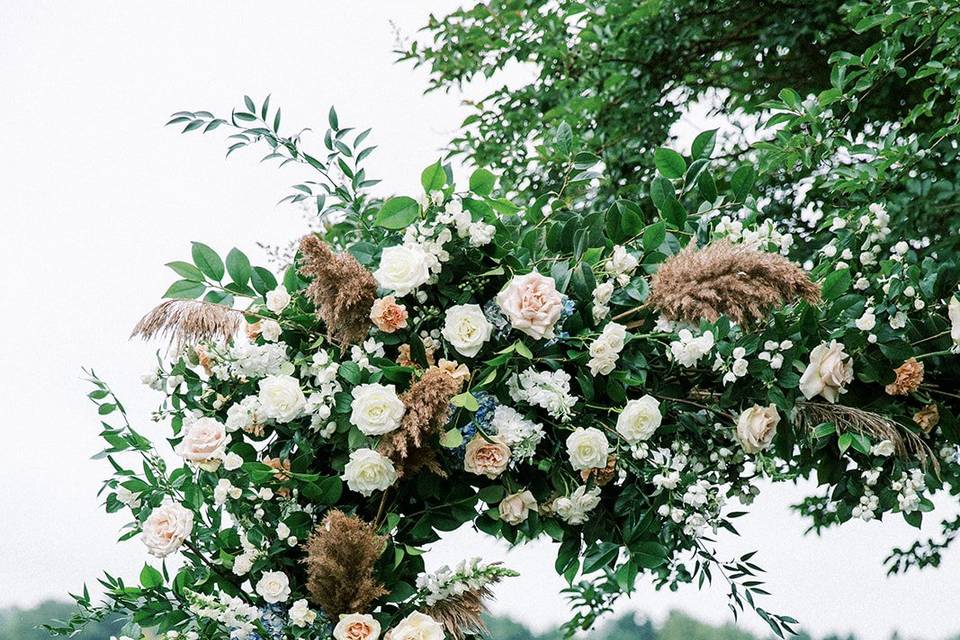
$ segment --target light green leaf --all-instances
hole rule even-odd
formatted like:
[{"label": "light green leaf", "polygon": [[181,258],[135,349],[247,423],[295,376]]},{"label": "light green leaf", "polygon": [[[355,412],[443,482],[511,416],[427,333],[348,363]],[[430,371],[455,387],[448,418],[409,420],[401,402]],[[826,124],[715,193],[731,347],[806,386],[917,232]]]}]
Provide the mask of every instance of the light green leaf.
[{"label": "light green leaf", "polygon": [[659,173],[666,178],[673,179],[682,178],[686,170],[686,162],[680,154],[668,148],[662,147],[656,150],[654,156],[655,165]]},{"label": "light green leaf", "polygon": [[399,196],[388,199],[383,205],[377,215],[376,220],[376,225],[389,229],[404,229],[417,219],[420,214],[420,207],[417,201],[407,196]]}]

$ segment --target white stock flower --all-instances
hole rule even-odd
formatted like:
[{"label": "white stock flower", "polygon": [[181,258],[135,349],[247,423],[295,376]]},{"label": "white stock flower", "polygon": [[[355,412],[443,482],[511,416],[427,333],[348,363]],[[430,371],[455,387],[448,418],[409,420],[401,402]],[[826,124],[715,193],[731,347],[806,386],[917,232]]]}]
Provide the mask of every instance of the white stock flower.
[{"label": "white stock flower", "polygon": [[147,549],[149,554],[159,558],[163,558],[176,551],[191,534],[193,525],[193,512],[179,504],[170,502],[162,505],[154,509],[143,524],[142,540]]},{"label": "white stock flower", "polygon": [[233,432],[239,430],[245,430],[254,426],[257,422],[257,411],[260,407],[259,399],[255,396],[248,396],[239,402],[232,405],[228,408],[225,426],[228,432]]},{"label": "white stock flower", "polygon": [[269,571],[263,573],[255,588],[257,593],[268,603],[272,604],[286,601],[289,597],[291,592],[287,576],[282,571]]},{"label": "white stock flower", "polygon": [[370,448],[363,448],[355,451],[350,454],[349,462],[346,464],[342,478],[347,484],[350,489],[368,497],[375,491],[386,489],[396,481],[397,475],[393,463],[387,458]]},{"label": "white stock flower", "polygon": [[390,640],[444,640],[445,636],[444,627],[431,617],[418,611],[415,611],[399,622],[389,633]]},{"label": "white stock flower", "polygon": [[306,398],[300,387],[299,379],[288,375],[273,375],[265,378],[259,382],[259,393],[258,397],[261,411],[266,418],[272,419],[279,423],[287,423],[303,415],[306,404]]},{"label": "white stock flower", "polygon": [[800,389],[806,399],[810,399],[817,395],[821,395],[832,404],[838,401],[839,395],[846,392],[844,385],[850,383],[853,379],[853,361],[844,350],[844,345],[835,341],[824,343],[814,348],[810,355],[810,362],[800,380]]},{"label": "white stock flower", "polygon": [[382,252],[379,267],[373,274],[381,288],[392,290],[397,297],[405,296],[428,281],[430,277],[430,273],[427,255],[423,250],[416,246],[410,245],[400,245],[385,248]]},{"label": "white stock flower", "polygon": [[335,640],[377,640],[381,632],[381,625],[373,616],[368,614],[351,613],[349,614],[341,614],[340,619],[334,628],[332,633]]},{"label": "white stock flower", "polygon": [[616,277],[618,282],[623,286],[629,282],[630,277],[639,264],[637,258],[632,255],[622,245],[616,245],[610,258],[605,262],[604,267],[605,272]]},{"label": "white stock flower", "polygon": [[317,617],[317,613],[309,608],[307,599],[299,599],[293,603],[288,612],[292,625],[300,627],[307,627],[315,621]]},{"label": "white stock flower", "polygon": [[597,486],[588,491],[586,485],[581,485],[569,496],[557,498],[553,503],[553,508],[559,517],[569,524],[578,525],[586,522],[587,514],[599,505],[601,489]]},{"label": "white stock flower", "polygon": [[639,399],[628,401],[618,418],[616,428],[617,432],[631,445],[650,438],[662,422],[662,415],[659,408],[659,402],[653,397],[648,394]]},{"label": "white stock flower", "polygon": [[780,420],[779,414],[775,405],[763,406],[755,405],[743,411],[739,416],[736,428],[737,438],[746,453],[756,453],[767,448],[771,443],[776,434],[776,430]]},{"label": "white stock flower", "polygon": [[543,426],[525,418],[513,408],[506,405],[500,404],[496,408],[490,425],[495,429],[496,436],[505,444],[511,448],[512,454],[517,460],[532,457],[537,446],[542,439],[544,434]]},{"label": "white stock flower", "polygon": [[485,342],[489,340],[493,330],[493,325],[488,321],[479,305],[473,304],[465,304],[451,307],[446,311],[444,323],[441,334],[461,355],[472,357],[477,354]]},{"label": "white stock flower", "polygon": [[285,287],[281,284],[274,289],[266,293],[265,297],[267,309],[274,313],[279,314],[288,306],[291,300],[291,296]]},{"label": "white stock flower", "polygon": [[405,411],[405,406],[396,393],[395,386],[372,383],[357,385],[353,391],[350,420],[363,434],[371,436],[386,434],[398,428]]},{"label": "white stock flower", "polygon": [[608,462],[609,444],[605,435],[599,429],[592,427],[585,428],[579,427],[566,438],[567,451],[571,464],[575,470],[581,470],[597,468],[605,468]]}]

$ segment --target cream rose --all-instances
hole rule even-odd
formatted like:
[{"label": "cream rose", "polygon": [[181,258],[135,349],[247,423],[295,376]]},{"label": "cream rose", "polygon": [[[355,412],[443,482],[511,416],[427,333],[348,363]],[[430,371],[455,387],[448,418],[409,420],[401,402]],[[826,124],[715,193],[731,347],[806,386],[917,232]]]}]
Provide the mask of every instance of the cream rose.
[{"label": "cream rose", "polygon": [[333,637],[337,640],[378,640],[381,630],[381,625],[373,616],[366,614],[353,613],[341,615],[339,621],[333,631]]},{"label": "cream rose", "polygon": [[496,296],[496,302],[511,323],[512,327],[536,339],[552,339],[554,335],[554,327],[559,319],[563,306],[562,296],[557,290],[553,278],[544,276],[535,271],[521,276],[515,276],[507,286]]},{"label": "cream rose", "polygon": [[776,434],[776,430],[781,418],[775,405],[762,406],[754,404],[753,406],[745,410],[740,414],[736,428],[737,438],[745,452],[753,454],[766,449],[771,443]]},{"label": "cream rose", "polygon": [[306,398],[300,387],[299,381],[294,377],[287,375],[273,375],[265,378],[259,382],[259,394],[260,412],[265,418],[273,419],[279,423],[287,423],[303,415],[306,404]]},{"label": "cream rose", "polygon": [[501,441],[499,437],[495,436],[488,438],[477,435],[465,446],[464,471],[478,475],[483,475],[489,478],[496,478],[506,469],[510,459],[511,451],[509,447]]},{"label": "cream rose", "polygon": [[853,379],[853,361],[844,350],[844,345],[835,341],[824,343],[814,348],[810,355],[810,362],[800,380],[800,390],[808,400],[817,395],[821,395],[832,404],[838,401],[839,395],[846,392],[844,385],[850,383]]},{"label": "cream rose", "polygon": [[580,470],[606,467],[609,453],[609,444],[603,432],[593,427],[585,428],[579,427],[566,440],[567,451],[571,464],[575,470]]},{"label": "cream rose", "polygon": [[461,355],[472,357],[477,354],[485,342],[489,340],[493,330],[492,324],[486,319],[480,306],[475,304],[466,304],[450,307],[446,312],[442,335]]},{"label": "cream rose", "polygon": [[431,617],[420,612],[415,611],[402,620],[388,634],[389,640],[443,640],[445,636],[443,626]]},{"label": "cream rose", "polygon": [[662,420],[662,415],[659,408],[659,402],[653,397],[648,394],[639,399],[628,401],[618,418],[616,428],[619,435],[631,445],[649,439],[661,424]]},{"label": "cream rose", "polygon": [[507,495],[499,504],[499,511],[500,519],[512,525],[518,525],[527,520],[530,511],[538,511],[538,505],[532,493],[528,490]]},{"label": "cream rose", "polygon": [[391,290],[399,297],[405,296],[428,281],[430,275],[428,257],[420,248],[413,246],[394,246],[383,249],[379,267],[373,274],[380,287]]},{"label": "cream rose", "polygon": [[307,599],[299,599],[293,603],[288,613],[292,624],[299,627],[307,627],[315,622],[317,617],[317,613],[309,608]]},{"label": "cream rose", "polygon": [[952,296],[948,306],[948,316],[951,322],[951,337],[954,344],[960,346],[960,297]]},{"label": "cream rose", "polygon": [[226,437],[226,427],[213,417],[201,417],[190,424],[182,440],[174,449],[177,454],[201,468],[212,472],[217,469],[225,453]]},{"label": "cream rose", "polygon": [[178,503],[166,503],[154,509],[143,524],[142,540],[147,549],[149,554],[159,558],[164,558],[177,550],[190,535],[193,527],[193,513]]},{"label": "cream rose", "polygon": [[402,418],[405,412],[405,406],[396,393],[394,385],[362,384],[355,387],[352,396],[350,421],[363,433],[370,436],[381,435],[392,431],[399,427]]},{"label": "cream rose", "polygon": [[265,297],[267,309],[274,313],[279,314],[290,304],[291,296],[283,285],[279,285],[278,287],[266,293]]},{"label": "cream rose", "polygon": [[282,571],[269,571],[263,573],[255,588],[257,593],[268,603],[273,604],[286,601],[289,598],[291,591],[288,578]]},{"label": "cream rose", "polygon": [[384,490],[393,484],[398,477],[392,461],[373,450],[368,448],[362,448],[351,453],[342,478],[347,484],[350,489],[368,497],[375,491]]}]

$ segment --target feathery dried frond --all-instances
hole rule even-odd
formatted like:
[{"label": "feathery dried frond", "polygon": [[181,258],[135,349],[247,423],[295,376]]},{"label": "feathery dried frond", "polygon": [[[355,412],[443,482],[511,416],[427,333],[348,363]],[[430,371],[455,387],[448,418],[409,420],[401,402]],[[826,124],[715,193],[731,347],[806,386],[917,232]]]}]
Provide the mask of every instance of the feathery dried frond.
[{"label": "feathery dried frond", "polygon": [[349,344],[361,342],[366,336],[372,324],[369,315],[376,297],[377,284],[372,274],[361,265],[354,257],[347,253],[334,254],[328,245],[312,233],[300,241],[300,273],[313,279],[306,289],[306,295],[315,305],[319,316],[327,326],[328,337],[340,343]]},{"label": "feathery dried frond", "polygon": [[386,538],[376,534],[373,525],[355,516],[348,516],[338,509],[329,512],[316,528],[306,544],[307,586],[311,601],[318,605],[333,620],[337,620],[340,614],[355,612],[368,612],[372,602],[389,592],[374,576],[374,565],[386,547]]},{"label": "feathery dried frond", "polygon": [[819,300],[819,289],[801,268],[780,255],[763,252],[724,241],[717,241],[698,249],[691,244],[681,252],[665,261],[651,279],[651,292],[646,304],[655,308],[667,319],[696,323],[703,319],[712,322],[722,315],[741,325],[753,320],[762,320],[772,308],[801,299],[814,303]]},{"label": "feathery dried frond", "polygon": [[442,367],[432,367],[400,397],[406,409],[399,428],[383,437],[379,446],[379,452],[392,460],[400,476],[410,475],[425,467],[442,478],[446,475],[437,461],[435,449],[429,440],[437,435],[446,424],[449,416],[451,399],[460,392],[464,377]]},{"label": "feathery dried frond", "polygon": [[237,334],[245,322],[242,312],[223,305],[196,300],[167,300],[154,308],[137,323],[130,337],[139,337],[148,340],[158,337],[167,338],[171,346],[179,348],[187,344],[194,344],[205,341],[227,342]]},{"label": "feathery dried frond", "polygon": [[464,640],[470,635],[484,635],[487,630],[483,617],[487,610],[485,600],[492,598],[492,593],[486,585],[439,601],[432,606],[425,609],[425,613],[443,625],[448,636],[453,640]]},{"label": "feathery dried frond", "polygon": [[939,463],[935,454],[918,435],[897,425],[893,420],[882,415],[858,408],[837,404],[802,401],[797,403],[795,420],[798,428],[810,432],[822,423],[833,423],[838,434],[851,433],[865,435],[876,441],[887,440],[893,442],[897,456],[904,457],[915,457],[925,468],[929,461],[939,475]]}]

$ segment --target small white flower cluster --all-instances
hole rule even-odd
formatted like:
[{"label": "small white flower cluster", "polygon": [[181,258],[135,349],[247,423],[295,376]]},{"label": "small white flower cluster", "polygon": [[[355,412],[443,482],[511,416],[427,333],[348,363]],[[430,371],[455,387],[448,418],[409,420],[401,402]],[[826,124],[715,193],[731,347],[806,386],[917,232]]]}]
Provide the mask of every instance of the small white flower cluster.
[{"label": "small white flower cluster", "polygon": [[518,460],[530,459],[534,454],[537,446],[544,436],[543,426],[525,418],[513,408],[500,404],[496,408],[490,425],[496,430],[496,436],[505,444],[510,447],[512,457]]},{"label": "small white flower cluster", "polygon": [[480,221],[474,222],[469,211],[465,211],[461,200],[452,200],[447,205],[444,211],[436,219],[442,224],[453,224],[459,238],[467,238],[470,246],[475,247],[484,246],[492,242],[496,229],[493,225]]},{"label": "small white flower cluster", "polygon": [[287,345],[282,342],[271,343],[259,345],[239,340],[223,357],[215,357],[214,362],[211,367],[211,372],[215,377],[225,380],[232,377],[241,378],[260,378],[271,375],[278,375],[291,366],[287,357]]},{"label": "small white flower cluster", "polygon": [[196,616],[217,621],[227,627],[230,631],[230,637],[234,640],[244,640],[252,635],[255,630],[255,623],[259,616],[258,608],[245,602],[240,598],[235,596],[231,597],[221,593],[218,598],[212,595],[198,593],[190,590],[185,590],[184,594],[188,602],[190,611]]},{"label": "small white flower cluster", "polygon": [[639,265],[637,258],[628,252],[624,246],[619,245],[615,245],[611,257],[606,260],[603,266],[605,273],[613,277],[620,286],[626,286],[629,282],[633,273]]},{"label": "small white flower cluster", "polygon": [[603,375],[608,375],[614,371],[620,353],[625,345],[626,333],[626,327],[615,322],[611,322],[606,325],[601,333],[591,344],[589,348],[590,358],[588,362],[588,367],[592,376]]},{"label": "small white flower cluster", "polygon": [[852,508],[852,517],[859,518],[865,522],[873,520],[876,516],[876,512],[879,507],[879,497],[870,489],[865,487],[863,496],[861,496],[857,505]]},{"label": "small white flower cluster", "polygon": [[755,250],[764,251],[775,250],[786,256],[793,244],[793,235],[779,232],[770,220],[764,220],[752,228],[747,227],[739,220],[735,220],[726,215],[721,217],[714,229],[713,236],[724,238],[735,244],[743,244]]},{"label": "small white flower cluster", "polygon": [[235,557],[232,572],[238,576],[244,576],[250,571],[254,563],[263,553],[260,549],[251,542],[245,533],[241,533],[240,538],[241,546],[243,550],[241,554]]},{"label": "small white flower cluster", "polygon": [[569,420],[572,415],[572,410],[578,399],[570,393],[570,384],[571,376],[563,370],[552,371],[537,371],[533,369],[528,369],[518,375],[512,376],[508,384],[511,397],[515,402],[524,402],[545,409],[551,417],[565,421]]},{"label": "small white flower cluster", "polygon": [[228,432],[234,432],[238,430],[252,430],[259,424],[263,422],[264,418],[258,414],[260,407],[258,396],[247,396],[238,402],[228,407],[225,425]]},{"label": "small white flower cluster", "polygon": [[587,519],[587,514],[599,505],[601,489],[597,487],[588,490],[586,485],[581,485],[568,496],[556,498],[552,505],[553,509],[559,517],[569,524],[574,525],[583,524]]},{"label": "small white flower cluster", "polygon": [[377,367],[370,364],[369,357],[383,358],[385,354],[384,345],[373,338],[369,338],[360,345],[353,345],[351,348],[351,360],[357,364],[362,369],[370,372],[374,372],[378,371]]},{"label": "small white flower cluster", "polygon": [[610,312],[609,303],[612,297],[615,287],[614,280],[609,279],[597,285],[592,293],[593,300],[592,303],[592,313],[594,321],[598,323],[605,318]]},{"label": "small white flower cluster", "polygon": [[713,367],[713,371],[725,371],[722,380],[724,386],[737,380],[747,375],[749,363],[746,359],[746,350],[742,347],[735,347],[732,353],[732,364],[728,364],[718,352],[716,355]]},{"label": "small white flower cluster", "polygon": [[503,570],[496,564],[483,564],[480,558],[473,558],[459,562],[452,570],[449,566],[444,566],[435,572],[422,574],[417,578],[416,585],[420,591],[420,595],[426,605],[431,606],[445,599],[458,596],[470,591],[478,590],[495,581],[503,574]]},{"label": "small white flower cluster", "polygon": [[222,507],[226,502],[228,498],[235,499],[239,499],[242,495],[242,489],[234,486],[229,479],[221,478],[218,482],[213,491],[214,503],[216,507]]},{"label": "small white flower cluster", "polygon": [[788,351],[793,348],[794,344],[791,340],[786,339],[778,343],[778,342],[770,340],[765,341],[763,349],[756,357],[760,360],[768,362],[771,369],[776,370],[780,370],[784,362],[784,357],[782,352]]},{"label": "small white flower cluster", "polygon": [[714,336],[710,330],[695,338],[689,329],[681,329],[678,333],[678,340],[671,342],[667,354],[668,358],[687,368],[694,367],[700,359],[709,353],[714,348]]},{"label": "small white flower cluster", "polygon": [[897,498],[900,510],[904,513],[910,513],[919,510],[922,497],[920,493],[925,486],[924,475],[920,469],[915,469],[909,473],[903,472],[898,480],[891,483],[891,489],[898,492]]},{"label": "small white flower cluster", "polygon": [[312,377],[315,389],[307,398],[306,412],[311,416],[311,428],[319,432],[322,437],[331,437],[336,429],[336,422],[329,420],[335,403],[335,394],[342,391],[342,386],[337,377],[339,369],[339,364],[331,359],[328,353],[324,350],[319,350],[313,357],[310,365],[302,368],[301,376],[305,378]]},{"label": "small white flower cluster", "polygon": [[294,602],[290,608],[288,613],[290,618],[291,624],[298,627],[304,628],[309,626],[315,622],[317,618],[317,612],[310,609],[306,599],[301,599]]},{"label": "small white flower cluster", "polygon": [[430,273],[434,275],[439,274],[444,263],[448,262],[450,258],[449,252],[445,249],[445,245],[452,240],[452,232],[444,226],[432,224],[423,220],[406,228],[403,240],[403,245],[418,248],[426,257]]}]

